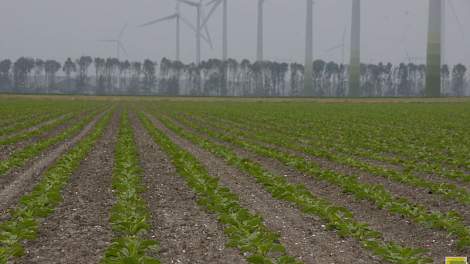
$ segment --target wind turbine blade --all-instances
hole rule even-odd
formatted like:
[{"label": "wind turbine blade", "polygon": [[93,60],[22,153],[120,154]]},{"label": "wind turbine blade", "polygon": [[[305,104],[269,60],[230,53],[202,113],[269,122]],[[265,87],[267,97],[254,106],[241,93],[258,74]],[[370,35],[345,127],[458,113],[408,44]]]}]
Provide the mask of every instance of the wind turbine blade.
[{"label": "wind turbine blade", "polygon": [[120,40],[122,37],[124,33],[128,26],[128,24],[127,22],[121,30],[119,34],[117,39]]},{"label": "wind turbine blade", "polygon": [[185,3],[189,5],[194,7],[198,7],[199,5],[200,4],[196,3],[186,0],[177,0],[180,2]]},{"label": "wind turbine blade", "polygon": [[[184,16],[180,15],[180,18],[183,23],[187,26],[195,33],[197,32],[197,31],[196,27],[189,22]],[[201,34],[201,38],[207,43],[212,47],[212,43],[211,42],[205,34]]]},{"label": "wind turbine blade", "polygon": [[325,53],[328,53],[343,47],[343,44],[341,44],[330,48],[326,50],[325,49]]},{"label": "wind turbine blade", "polygon": [[196,27],[192,24],[191,23],[191,22],[184,17],[185,16],[180,15],[180,18],[183,22],[185,24],[191,29],[195,32],[196,32]]},{"label": "wind turbine blade", "polygon": [[[210,48],[213,49],[213,46],[211,36],[208,29],[207,24],[206,25],[202,24],[201,25],[202,29],[203,28],[205,35],[206,39],[207,38],[206,42],[208,43]],[[205,13],[203,8],[201,8],[201,13],[203,19],[205,17]],[[201,2],[202,4],[202,0],[201,0]]]},{"label": "wind turbine blade", "polygon": [[207,41],[211,49],[213,49],[213,45],[210,33],[208,29],[207,24],[204,28],[205,33],[207,38]]},{"label": "wind turbine blade", "polygon": [[127,51],[122,43],[123,42],[118,42],[119,48],[124,52],[126,56],[130,56],[129,55]]},{"label": "wind turbine blade", "polygon": [[220,0],[212,0],[205,5],[208,6]]},{"label": "wind turbine blade", "polygon": [[173,15],[168,16],[154,20],[151,21],[141,25],[138,26],[141,27],[145,27],[150,25],[157,24],[157,23],[165,21],[174,19],[178,16],[177,14],[173,14]]},{"label": "wind turbine blade", "polygon": [[210,19],[217,8],[222,2],[222,0],[215,0],[211,2],[215,2],[215,3],[212,7],[208,14],[204,19],[202,24],[203,28],[208,23],[209,19]]},{"label": "wind turbine blade", "polygon": [[462,24],[458,16],[452,1],[453,0],[449,0],[448,2],[451,8],[451,10],[458,24],[460,33],[461,33],[463,41],[464,40],[465,40],[465,32]]}]

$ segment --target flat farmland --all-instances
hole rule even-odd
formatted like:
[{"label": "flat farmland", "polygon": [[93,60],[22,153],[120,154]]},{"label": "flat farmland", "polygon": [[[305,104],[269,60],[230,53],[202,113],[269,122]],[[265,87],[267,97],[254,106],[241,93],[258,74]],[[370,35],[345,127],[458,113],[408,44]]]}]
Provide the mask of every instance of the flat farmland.
[{"label": "flat farmland", "polygon": [[455,98],[433,99],[267,99],[115,97],[0,96],[0,263],[280,263],[398,263],[403,264],[444,263],[445,256],[470,256],[470,100]]}]

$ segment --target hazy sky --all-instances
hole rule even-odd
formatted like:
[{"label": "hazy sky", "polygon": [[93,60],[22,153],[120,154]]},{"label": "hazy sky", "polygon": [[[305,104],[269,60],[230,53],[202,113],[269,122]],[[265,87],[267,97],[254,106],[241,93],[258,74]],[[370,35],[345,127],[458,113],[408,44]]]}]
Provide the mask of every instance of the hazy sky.
[{"label": "hazy sky", "polygon": [[[84,55],[108,57],[116,54],[115,47],[109,44],[96,41],[105,38],[115,38],[125,23],[129,23],[129,27],[124,36],[123,40],[129,53],[128,59],[137,60],[148,58],[159,60],[165,56],[174,59],[175,49],[175,22],[168,22],[145,28],[138,28],[137,24],[174,13],[175,0],[1,0],[0,13],[1,36],[0,41],[0,58],[10,58],[15,59],[20,56],[63,59],[69,56],[74,58]],[[362,0],[362,61],[369,62],[390,61],[395,63],[406,59],[408,53],[410,57],[424,58],[426,49],[426,39],[428,0]],[[305,0],[267,0],[265,4],[265,59],[302,62],[304,53]],[[316,0],[314,13],[315,17],[315,58],[330,60],[341,61],[341,48],[327,54],[327,49],[341,44],[343,32],[347,27],[346,47],[349,47],[349,28],[351,0]],[[256,0],[229,0],[229,56],[239,59],[244,58],[254,59],[256,50]],[[447,10],[446,54],[448,63],[463,62],[470,65],[470,0],[445,0],[453,3],[466,35],[463,37],[449,4]],[[214,49],[210,50],[207,45],[203,45],[203,59],[221,56],[221,10],[219,9],[211,20],[209,25],[215,45]],[[195,36],[189,29],[182,26],[182,59],[187,62],[194,60]],[[191,21],[195,20],[195,8],[183,6],[182,11]],[[349,53],[346,48],[346,61]]]}]

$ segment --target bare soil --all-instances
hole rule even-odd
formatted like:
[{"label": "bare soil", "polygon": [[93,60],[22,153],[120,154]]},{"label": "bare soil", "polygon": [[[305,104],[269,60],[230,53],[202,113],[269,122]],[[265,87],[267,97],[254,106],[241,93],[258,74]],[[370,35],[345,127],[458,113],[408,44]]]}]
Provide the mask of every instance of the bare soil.
[{"label": "bare soil", "polygon": [[211,175],[219,178],[222,185],[228,188],[239,196],[241,205],[253,212],[262,216],[267,227],[280,234],[280,241],[286,248],[289,254],[296,257],[306,263],[384,263],[363,249],[354,239],[342,239],[335,232],[324,229],[326,223],[315,217],[305,215],[293,206],[288,203],[273,199],[269,193],[264,190],[262,186],[257,183],[254,178],[228,165],[222,160],[184,139],[180,138],[157,121],[153,119],[156,126],[167,134],[176,143],[187,150],[201,161]]},{"label": "bare soil", "polygon": [[226,247],[227,240],[224,234],[222,225],[217,222],[215,215],[209,214],[196,204],[197,196],[187,185],[184,179],[177,174],[168,157],[151,138],[134,115],[132,115],[132,122],[135,132],[135,137],[139,150],[141,165],[144,171],[143,180],[146,190],[143,195],[149,206],[151,214],[152,228],[150,234],[152,238],[160,242],[159,252],[156,256],[164,263],[198,263],[202,264],[219,263],[246,263],[239,251]]},{"label": "bare soil", "polygon": [[27,254],[17,262],[26,264],[31,263],[42,264],[59,263],[63,264],[82,263],[98,263],[112,239],[112,231],[109,224],[110,210],[114,201],[112,190],[112,174],[114,162],[114,148],[116,140],[119,122],[119,115],[115,113],[112,120],[103,137],[97,143],[87,158],[83,161],[75,173],[71,176],[71,180],[62,194],[63,202],[56,210],[54,214],[47,218],[42,224],[38,235],[39,239],[26,243]]}]

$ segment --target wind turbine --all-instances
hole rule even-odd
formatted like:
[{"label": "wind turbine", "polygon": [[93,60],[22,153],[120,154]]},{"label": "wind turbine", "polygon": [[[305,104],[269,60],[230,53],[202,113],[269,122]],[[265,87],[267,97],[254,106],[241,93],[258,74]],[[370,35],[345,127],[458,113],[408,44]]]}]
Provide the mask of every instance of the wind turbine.
[{"label": "wind turbine", "polygon": [[258,0],[258,15],[257,20],[258,18],[257,27],[257,61],[262,61],[264,60],[264,56],[263,51],[264,45],[263,41],[264,41],[263,37],[264,32],[263,31],[263,18],[264,12],[263,7],[265,0]]},{"label": "wind turbine", "polygon": [[217,8],[222,4],[223,14],[222,25],[223,29],[222,50],[222,60],[225,61],[228,59],[228,1],[226,0],[214,0],[210,2],[206,5],[209,5],[213,4],[213,5],[207,16],[203,21],[202,26],[206,26],[209,20]]},{"label": "wind turbine", "polygon": [[305,46],[305,50],[304,83],[304,96],[313,96],[314,92],[313,81],[313,7],[314,3],[313,0],[306,0],[306,29]]},{"label": "wind turbine", "polygon": [[197,19],[195,33],[196,31],[196,64],[200,66],[201,58],[201,41],[204,37],[202,33],[202,31],[203,27],[207,36],[206,41],[208,41],[210,46],[212,47],[212,45],[209,33],[207,27],[202,25],[202,19],[204,16],[203,4],[203,0],[199,0],[199,2],[194,2],[187,0],[176,0],[196,8],[197,16],[196,21]]},{"label": "wind turbine", "polygon": [[[163,22],[168,21],[170,21],[174,19],[176,20],[176,54],[175,58],[178,62],[179,61],[181,60],[180,56],[181,52],[181,22],[182,22],[192,30],[196,33],[196,27],[190,23],[188,19],[187,19],[181,14],[180,9],[180,1],[178,0],[176,2],[175,13],[171,15],[151,21],[149,22],[138,26],[141,27],[145,27]],[[212,45],[209,40],[207,36],[202,36],[203,39],[208,42],[211,47],[212,47]]]},{"label": "wind turbine", "polygon": [[122,38],[126,29],[127,29],[128,25],[129,24],[125,24],[124,26],[118,34],[116,39],[104,39],[99,41],[102,42],[113,43],[116,45],[117,57],[118,61],[120,58],[120,52],[123,51],[127,56],[128,54],[122,42]]},{"label": "wind turbine", "polygon": [[352,7],[352,13],[351,36],[351,51],[350,55],[349,76],[349,96],[353,97],[357,97],[361,96],[361,86],[360,79],[361,75],[360,68],[360,51],[361,53],[360,47],[361,43],[360,39],[361,29],[361,7],[360,0],[353,0]]},{"label": "wind turbine", "polygon": [[138,26],[141,27],[145,27],[156,24],[161,22],[168,21],[175,19],[176,21],[176,55],[175,57],[176,61],[180,61],[180,47],[181,49],[180,40],[180,24],[181,20],[186,21],[185,23],[189,23],[181,16],[180,11],[180,4],[178,0],[176,3],[175,13],[171,15],[151,21],[141,25]]}]

